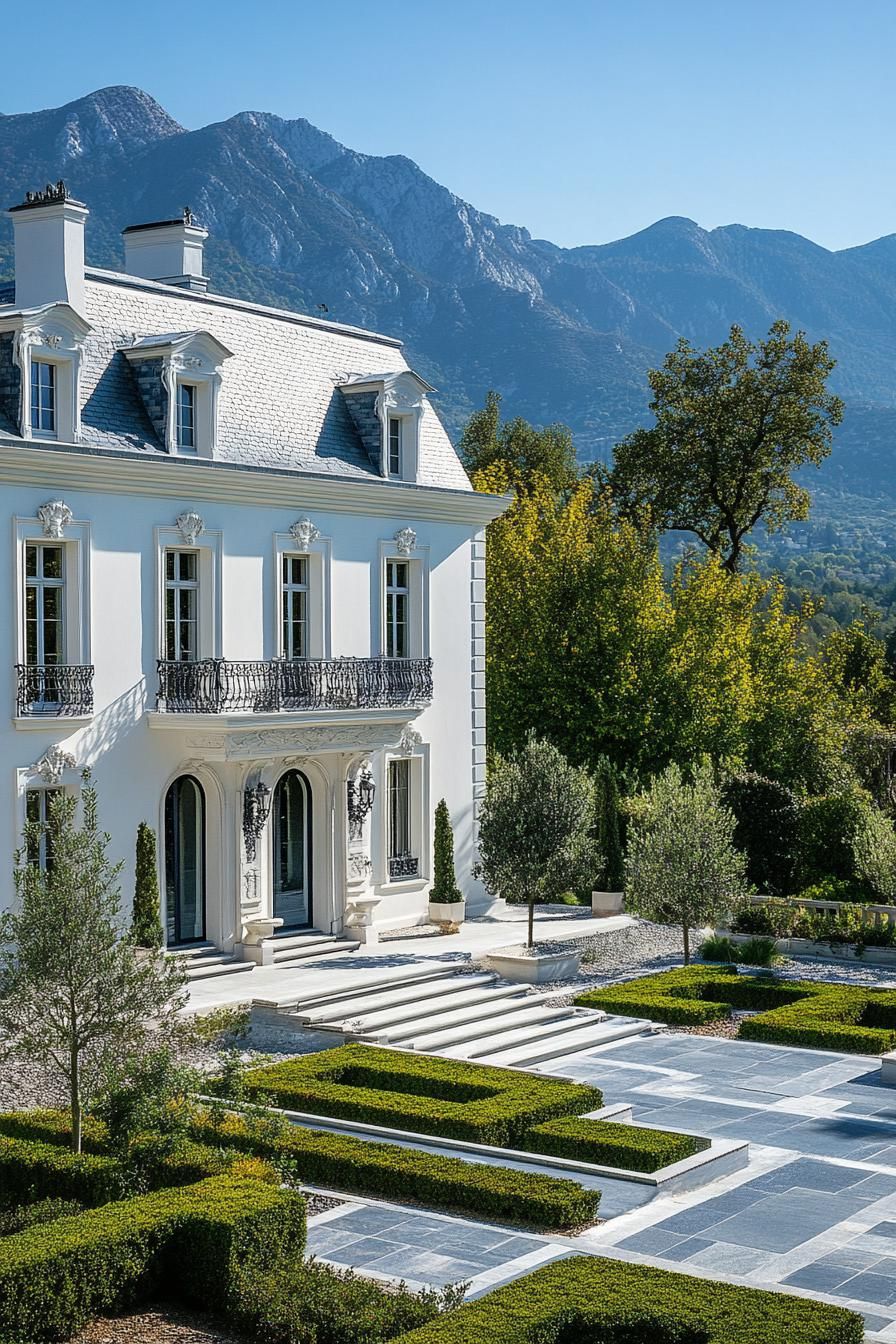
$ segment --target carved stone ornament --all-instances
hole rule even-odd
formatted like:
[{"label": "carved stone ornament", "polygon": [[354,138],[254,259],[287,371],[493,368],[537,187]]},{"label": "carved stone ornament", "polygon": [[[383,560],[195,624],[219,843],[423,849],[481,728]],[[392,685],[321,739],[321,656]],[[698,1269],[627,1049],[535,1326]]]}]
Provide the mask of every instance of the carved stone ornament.
[{"label": "carved stone ornament", "polygon": [[185,368],[194,369],[198,369],[202,367],[203,362],[200,357],[194,355],[192,356],[185,356],[182,362]]},{"label": "carved stone ornament", "polygon": [[297,549],[301,552],[307,552],[309,548],[320,536],[320,531],[311,521],[308,517],[303,517],[292,524],[288,530]]},{"label": "carved stone ornament", "polygon": [[179,532],[184,543],[189,546],[195,545],[197,538],[204,530],[204,523],[202,518],[197,512],[184,512],[177,517],[175,526]]},{"label": "carved stone ornament", "polygon": [[73,514],[68,505],[62,500],[53,500],[41,505],[37,511],[37,517],[41,524],[45,536],[52,539],[61,539],[64,535],[65,530],[72,522]]},{"label": "carved stone ornament", "polygon": [[394,534],[394,539],[397,544],[398,550],[401,555],[409,555],[416,545],[417,537],[416,532],[409,527],[401,529]]},{"label": "carved stone ornament", "polygon": [[44,335],[43,340],[44,345],[53,349],[58,349],[62,342],[62,337],[60,333],[56,332],[51,332]]},{"label": "carved stone ornament", "polygon": [[416,748],[420,746],[422,742],[422,735],[408,723],[404,727],[398,742],[396,750],[398,754],[408,756],[413,754]]},{"label": "carved stone ornament", "polygon": [[48,786],[57,786],[60,781],[65,770],[75,768],[77,763],[75,757],[57,744],[50,748],[36,764],[33,769]]}]

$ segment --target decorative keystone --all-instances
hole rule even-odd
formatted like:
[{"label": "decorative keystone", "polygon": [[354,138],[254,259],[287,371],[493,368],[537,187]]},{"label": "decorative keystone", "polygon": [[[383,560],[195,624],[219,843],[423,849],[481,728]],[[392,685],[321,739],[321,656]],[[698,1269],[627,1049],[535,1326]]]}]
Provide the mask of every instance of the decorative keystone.
[{"label": "decorative keystone", "polygon": [[72,522],[73,514],[68,505],[63,500],[53,500],[41,505],[37,511],[37,517],[41,524],[45,536],[52,539],[61,539],[66,529]]}]

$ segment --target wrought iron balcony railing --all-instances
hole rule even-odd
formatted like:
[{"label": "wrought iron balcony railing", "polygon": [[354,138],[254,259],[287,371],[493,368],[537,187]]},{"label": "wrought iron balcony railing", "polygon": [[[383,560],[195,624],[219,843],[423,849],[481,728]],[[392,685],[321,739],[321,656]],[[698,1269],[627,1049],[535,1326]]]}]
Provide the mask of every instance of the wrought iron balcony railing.
[{"label": "wrought iron balcony railing", "polygon": [[342,658],[325,660],[234,661],[214,658],[192,662],[158,661],[159,686],[156,706],[160,711],[188,713],[269,713],[324,709],[352,709],[404,707],[430,703],[433,693],[432,659]]},{"label": "wrought iron balcony railing", "polygon": [[418,877],[419,873],[419,859],[411,854],[403,854],[390,857],[388,861],[389,877],[396,880]]},{"label": "wrought iron balcony railing", "polygon": [[79,716],[91,714],[93,710],[93,683],[94,669],[92,665],[35,664],[31,665],[18,664],[16,668],[17,680],[17,715],[22,716]]}]

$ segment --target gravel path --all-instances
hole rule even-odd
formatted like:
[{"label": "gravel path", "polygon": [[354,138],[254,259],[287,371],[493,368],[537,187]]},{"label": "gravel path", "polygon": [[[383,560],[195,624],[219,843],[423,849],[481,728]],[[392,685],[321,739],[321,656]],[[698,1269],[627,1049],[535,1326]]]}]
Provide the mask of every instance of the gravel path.
[{"label": "gravel path", "polygon": [[99,1318],[74,1337],[72,1344],[238,1344],[240,1337],[206,1317],[172,1308],[161,1307],[115,1318]]}]

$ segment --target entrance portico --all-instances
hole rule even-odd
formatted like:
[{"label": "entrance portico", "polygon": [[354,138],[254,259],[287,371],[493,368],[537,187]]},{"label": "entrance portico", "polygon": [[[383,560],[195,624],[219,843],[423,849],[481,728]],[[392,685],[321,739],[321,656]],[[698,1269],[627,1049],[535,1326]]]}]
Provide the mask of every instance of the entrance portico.
[{"label": "entrance portico", "polygon": [[377,797],[372,763],[380,752],[416,751],[420,739],[410,726],[421,710],[405,707],[388,710],[335,711],[291,717],[288,726],[280,715],[218,716],[195,715],[156,713],[148,716],[155,731],[177,733],[183,750],[182,763],[167,783],[161,803],[161,888],[167,895],[169,942],[186,942],[203,937],[222,949],[258,962],[264,959],[259,949],[264,933],[315,928],[332,935],[366,922],[363,913],[376,904],[372,887],[371,824],[386,799]]}]

